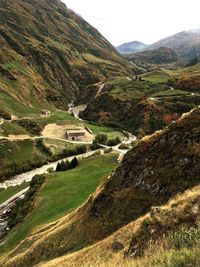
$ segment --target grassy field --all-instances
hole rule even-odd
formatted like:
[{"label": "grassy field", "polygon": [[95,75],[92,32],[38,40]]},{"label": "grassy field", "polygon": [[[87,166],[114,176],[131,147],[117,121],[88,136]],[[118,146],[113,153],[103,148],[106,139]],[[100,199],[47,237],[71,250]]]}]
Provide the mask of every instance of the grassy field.
[{"label": "grassy field", "polygon": [[69,123],[69,124],[73,123],[77,124],[80,123],[79,120],[72,116],[70,113],[63,111],[55,110],[57,111],[53,111],[51,115],[49,116],[39,118],[35,118],[34,121],[39,124],[41,125],[45,125],[53,123],[58,123],[56,124],[63,123]]},{"label": "grassy field", "polygon": [[27,187],[28,187],[29,183],[24,183],[22,184],[14,187],[10,187],[7,189],[0,191],[0,204],[1,204],[7,200],[14,195]]},{"label": "grassy field", "polygon": [[7,238],[3,246],[0,246],[0,253],[5,252],[11,249],[15,246],[29,234],[33,228],[53,221],[71,212],[83,203],[91,193],[95,191],[101,180],[108,176],[118,165],[114,159],[116,158],[116,154],[109,154],[104,156],[99,156],[83,160],[77,168],[66,172],[61,172],[49,174],[45,183],[42,187],[37,198],[37,206],[25,222],[18,226],[17,231],[14,229]]},{"label": "grassy field", "polygon": [[38,110],[34,109],[35,108],[30,108],[26,106],[22,103],[13,97],[12,97],[4,91],[0,90],[0,107],[4,107],[4,109],[5,111],[18,116],[20,117],[27,116],[28,113],[30,117],[31,116],[35,116],[37,113],[38,115]]},{"label": "grassy field", "polygon": [[30,134],[26,132],[24,128],[20,127],[18,124],[11,122],[3,121],[5,122],[1,125],[0,126],[0,135],[4,136],[13,135],[19,135]]},{"label": "grassy field", "polygon": [[30,140],[11,142],[7,140],[5,140],[0,141],[0,150],[1,160],[2,166],[8,164],[14,164],[19,165],[23,163],[24,162],[32,161],[37,159],[38,160],[42,157],[44,156],[40,151],[36,149],[34,145],[34,141]]},{"label": "grassy field", "polygon": [[125,137],[123,133],[115,130],[111,128],[103,126],[101,126],[85,122],[84,125],[91,130],[93,134],[97,135],[98,134],[105,134],[107,135],[109,139],[116,138],[117,136],[121,138],[124,138]]},{"label": "grassy field", "polygon": [[171,89],[161,92],[153,94],[152,96],[164,96],[162,97],[167,96],[173,96],[182,95],[186,95],[190,94],[189,92],[176,89]]}]

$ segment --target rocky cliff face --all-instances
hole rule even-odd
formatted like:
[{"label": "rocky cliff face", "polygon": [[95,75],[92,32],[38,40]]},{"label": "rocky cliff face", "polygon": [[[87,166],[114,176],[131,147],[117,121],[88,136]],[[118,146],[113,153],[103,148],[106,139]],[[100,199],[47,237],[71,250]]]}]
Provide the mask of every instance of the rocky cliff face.
[{"label": "rocky cliff face", "polygon": [[128,72],[127,63],[115,50],[109,42],[95,29],[80,17],[70,10],[59,0],[21,0],[17,1],[11,0],[2,0],[0,3],[0,42],[1,46],[0,57],[0,93],[5,94],[27,105],[32,106],[47,102],[60,107],[65,107],[68,102],[76,97],[80,90],[86,86],[95,83],[108,76]]},{"label": "rocky cliff face", "polygon": [[[31,237],[22,242],[16,251],[11,252],[8,256],[11,259],[3,266],[32,266],[36,263],[76,251],[84,247],[108,236],[120,228],[137,219],[150,210],[152,206],[157,206],[165,203],[172,197],[191,187],[199,184],[200,180],[200,108],[194,110],[164,130],[144,139],[126,155],[121,165],[97,190],[80,209],[52,225],[42,229],[38,234]],[[133,238],[130,250],[132,251],[134,246],[134,240]],[[23,253],[16,258],[12,258],[19,253]]]}]

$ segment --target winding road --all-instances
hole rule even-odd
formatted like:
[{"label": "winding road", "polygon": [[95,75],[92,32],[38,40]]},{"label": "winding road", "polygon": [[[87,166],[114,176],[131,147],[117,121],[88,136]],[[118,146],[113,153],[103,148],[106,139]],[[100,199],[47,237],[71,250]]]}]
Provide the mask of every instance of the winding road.
[{"label": "winding road", "polygon": [[[58,162],[61,162],[62,160],[58,160],[58,161],[51,163],[46,164],[41,167],[25,173],[14,176],[12,180],[7,180],[2,183],[0,183],[0,188],[4,188],[5,189],[9,187],[19,185],[23,183],[23,182],[27,182],[31,181],[34,176],[37,175],[41,174],[48,173],[49,169],[55,170]],[[29,140],[27,139],[33,140],[46,138],[48,137],[42,136],[38,136],[32,137],[28,135],[12,135],[8,137],[0,136],[0,139],[6,139],[11,141],[24,140]],[[81,120],[83,119],[79,118],[79,113],[84,110],[87,106],[88,105],[82,105],[74,107],[72,102],[69,108],[69,111],[73,113],[73,114],[77,119]],[[90,144],[93,142],[81,142],[71,141],[64,139],[59,138],[55,138],[53,139],[69,143],[80,144]],[[119,149],[120,144],[112,148],[113,150],[121,155],[125,155],[126,154],[128,150],[125,150]],[[87,152],[83,154],[77,155],[76,156],[76,157],[80,159],[85,158],[92,155],[97,152],[95,151],[90,151],[92,152]],[[137,138],[130,133],[129,134],[129,139],[128,141],[124,141],[122,142],[128,145],[132,143],[131,142],[136,140]],[[100,84],[99,87],[97,94],[98,95],[101,93],[104,87],[104,84]],[[72,160],[75,156],[71,156],[73,157],[67,157],[63,160]],[[109,146],[101,145],[102,148],[110,148]],[[102,151],[102,149],[100,149],[96,151]]]}]

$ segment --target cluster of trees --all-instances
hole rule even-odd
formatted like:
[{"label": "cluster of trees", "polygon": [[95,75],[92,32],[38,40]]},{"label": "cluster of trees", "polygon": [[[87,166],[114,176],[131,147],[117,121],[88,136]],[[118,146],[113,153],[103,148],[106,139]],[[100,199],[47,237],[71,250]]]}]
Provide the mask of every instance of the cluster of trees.
[{"label": "cluster of trees", "polygon": [[52,156],[52,153],[50,148],[46,146],[43,139],[37,139],[35,142],[35,147],[39,149],[42,153],[49,155],[47,156]]},{"label": "cluster of trees", "polygon": [[108,139],[108,136],[105,134],[100,134],[96,136],[94,142],[93,140],[93,144],[90,147],[91,150],[95,150],[99,148],[100,148],[100,145],[99,144],[110,146],[115,146],[122,142],[121,141],[119,137],[114,138],[112,139]]},{"label": "cluster of trees", "polygon": [[191,92],[199,92],[200,90],[200,76],[196,75],[196,76],[189,77],[185,77],[178,79],[173,80],[169,80],[168,83],[171,87],[172,86],[177,89],[185,90]]},{"label": "cluster of trees", "polygon": [[78,146],[72,149],[65,149],[60,153],[55,155],[49,154],[51,153],[48,148],[44,147],[46,146],[40,138],[35,145],[35,146],[39,148],[38,146],[41,145],[40,150],[41,151],[43,151],[43,153],[48,154],[47,157],[42,158],[33,160],[32,161],[28,160],[19,164],[20,163],[5,164],[1,163],[1,157],[0,160],[0,164],[2,164],[0,170],[0,182],[2,182],[10,177],[29,171],[33,169],[38,168],[48,163],[49,162],[53,162],[66,157],[75,156],[79,154],[83,154],[87,152],[87,146],[83,145]]},{"label": "cluster of trees", "polygon": [[87,146],[85,145],[81,145],[74,148],[70,149],[65,149],[61,152],[62,153],[58,155],[59,158],[63,158],[73,156],[80,154],[83,154],[87,152]]},{"label": "cluster of trees", "polygon": [[79,164],[79,162],[77,158],[75,156],[75,159],[74,157],[70,163],[68,160],[64,161],[64,160],[60,162],[58,162],[56,169],[57,172],[61,171],[65,171],[70,170],[76,168]]},{"label": "cluster of trees", "polygon": [[8,226],[9,228],[13,228],[15,226],[19,223],[23,221],[27,215],[27,214],[31,212],[34,206],[34,199],[36,194],[45,180],[45,175],[35,175],[30,183],[30,187],[28,191],[25,195],[25,198],[23,199],[19,199],[16,201],[16,205],[13,208],[9,217]]}]

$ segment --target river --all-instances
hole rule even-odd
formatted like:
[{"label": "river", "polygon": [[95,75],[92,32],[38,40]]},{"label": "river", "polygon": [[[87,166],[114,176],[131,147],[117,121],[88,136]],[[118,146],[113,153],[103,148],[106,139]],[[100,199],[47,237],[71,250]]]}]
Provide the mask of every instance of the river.
[{"label": "river", "polygon": [[[26,182],[30,182],[35,175],[40,175],[46,173],[48,173],[50,169],[55,171],[57,164],[62,161],[62,160],[58,160],[58,161],[50,163],[47,164],[28,172],[14,176],[11,180],[7,180],[1,183],[0,184],[0,188],[7,189],[5,188],[11,187],[22,184],[22,183]],[[64,159],[63,160],[67,160],[71,161],[74,157],[77,157],[79,159],[87,158],[87,157],[91,156],[98,151],[102,151],[101,152],[103,155],[103,150],[98,150],[94,151],[86,152],[86,153],[74,156],[68,157]]]}]

